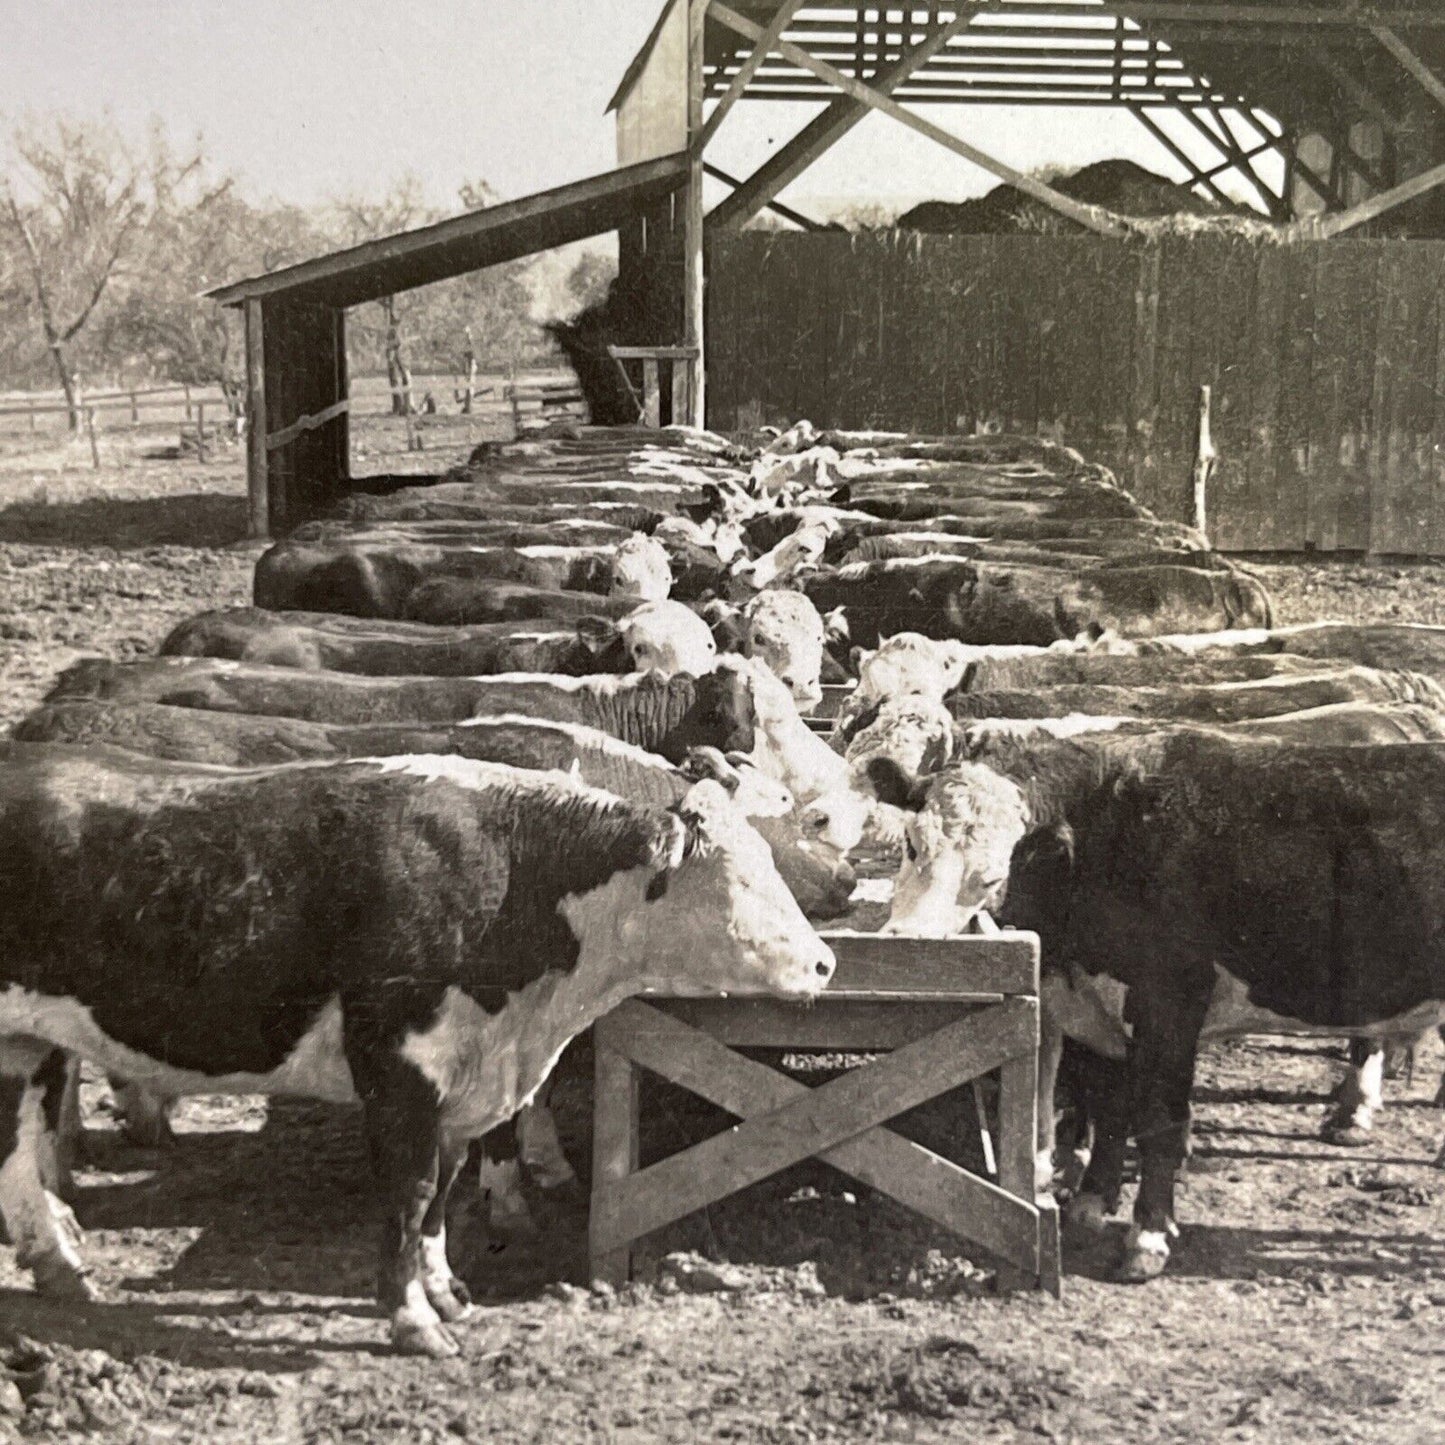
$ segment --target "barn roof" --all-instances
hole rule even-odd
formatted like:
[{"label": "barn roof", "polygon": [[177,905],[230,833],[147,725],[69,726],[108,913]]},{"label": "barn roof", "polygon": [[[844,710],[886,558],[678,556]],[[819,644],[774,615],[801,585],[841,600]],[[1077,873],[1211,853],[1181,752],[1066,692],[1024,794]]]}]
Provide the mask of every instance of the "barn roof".
[{"label": "barn roof", "polygon": [[284,295],[289,300],[348,307],[613,230],[639,207],[677,190],[687,180],[687,155],[679,153],[625,167],[423,227],[379,239],[218,288],[207,294],[220,304],[235,306],[249,299]]},{"label": "barn roof", "polygon": [[659,10],[657,19],[643,44],[630,63],[608,105],[605,113],[611,113],[621,105],[642,71],[662,31],[666,19],[677,0],[666,0]]}]

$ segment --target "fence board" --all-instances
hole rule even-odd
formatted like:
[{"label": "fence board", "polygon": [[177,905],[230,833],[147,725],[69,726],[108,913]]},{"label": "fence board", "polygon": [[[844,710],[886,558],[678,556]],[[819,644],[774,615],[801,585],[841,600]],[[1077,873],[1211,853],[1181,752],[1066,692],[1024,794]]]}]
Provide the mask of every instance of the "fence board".
[{"label": "fence board", "polygon": [[1152,247],[1089,237],[865,235],[744,235],[713,242],[712,313],[723,330],[710,355],[717,424],[749,420],[749,401],[770,421],[807,415],[820,424],[973,432],[1005,428],[1045,432],[1114,468],[1142,501],[1167,518],[1188,518],[1196,395],[1201,383],[1215,387],[1214,438],[1221,454],[1210,496],[1216,543],[1235,549],[1366,549],[1445,554],[1445,465],[1434,447],[1445,425],[1445,312],[1438,295],[1445,242],[1344,239],[1274,247],[1226,237],[1169,237]]}]

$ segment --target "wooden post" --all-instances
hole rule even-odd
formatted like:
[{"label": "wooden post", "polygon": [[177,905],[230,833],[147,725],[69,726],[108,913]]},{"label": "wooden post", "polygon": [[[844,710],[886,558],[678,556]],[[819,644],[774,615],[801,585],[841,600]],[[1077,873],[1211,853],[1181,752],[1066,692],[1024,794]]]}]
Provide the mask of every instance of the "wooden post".
[{"label": "wooden post", "polygon": [[197,410],[197,426],[196,431],[198,460],[203,462],[207,460],[205,428],[205,405],[203,401],[198,403]]},{"label": "wooden post", "polygon": [[681,425],[686,422],[689,390],[689,378],[688,363],[675,358],[671,363],[671,425]]},{"label": "wooden post", "polygon": [[88,405],[85,409],[86,425],[94,469],[100,469],[100,460],[95,430],[95,408]]},{"label": "wooden post", "polygon": [[691,374],[687,416],[672,418],[700,428],[705,425],[706,399],[706,361],[704,343],[704,251],[703,172],[704,32],[709,0],[689,0],[687,127],[689,142],[689,172],[684,197],[684,343],[698,352],[696,358],[687,364]]},{"label": "wooden post", "polygon": [[[248,535],[257,538],[270,536],[271,524],[266,440],[268,430],[266,409],[262,302],[258,299],[246,299],[244,307],[246,367],[247,463],[249,508],[248,517]],[[188,415],[190,399],[187,391]]]},{"label": "wooden post", "polygon": [[138,426],[139,418],[136,390],[132,389],[129,394],[131,421],[132,428]]},{"label": "wooden post", "polygon": [[515,359],[509,363],[509,385],[508,389],[511,403],[514,431],[514,439],[521,436],[522,424],[520,402],[518,391],[517,369]]},{"label": "wooden post", "polygon": [[[1038,999],[1023,1000],[1032,1012],[1033,1048],[1009,1059],[999,1070],[998,1123],[998,1184],[1016,1197],[1032,1201],[1036,1195],[1035,1160],[1038,1128],[1036,1115],[1038,1064]],[[1036,1283],[1013,1265],[999,1269],[998,1282],[1001,1289],[1030,1287]]]},{"label": "wooden post", "polygon": [[655,429],[660,426],[660,400],[659,363],[654,357],[648,357],[643,360],[643,426]]},{"label": "wooden post", "polygon": [[[609,1045],[608,1022],[604,1020],[594,1027],[594,1085],[593,1182],[623,1180],[636,1171],[639,1159],[639,1113],[637,1069],[629,1059]],[[605,1251],[593,1251],[593,1276],[617,1287],[628,1281],[632,1255],[629,1247]]]},{"label": "wooden post", "polygon": [[186,420],[190,420],[191,416],[191,398],[189,384],[183,384],[184,398],[184,415]]},{"label": "wooden post", "polygon": [[1193,472],[1193,526],[1208,539],[1206,497],[1208,479],[1217,458],[1217,452],[1212,442],[1210,421],[1211,415],[1211,386],[1203,385],[1199,388],[1196,457]]}]

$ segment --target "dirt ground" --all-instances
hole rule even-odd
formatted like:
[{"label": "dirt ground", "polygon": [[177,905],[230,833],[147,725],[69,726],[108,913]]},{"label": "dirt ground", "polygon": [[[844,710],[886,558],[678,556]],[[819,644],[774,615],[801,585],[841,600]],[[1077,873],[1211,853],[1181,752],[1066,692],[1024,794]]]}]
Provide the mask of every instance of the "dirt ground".
[{"label": "dirt ground", "polygon": [[[1444,1060],[1432,1042],[1410,1082],[1392,1081],[1374,1143],[1356,1152],[1327,1147],[1316,1136],[1344,1052],[1335,1043],[1261,1038],[1209,1049],[1200,1066],[1195,1153],[1179,1199],[1183,1234],[1166,1279],[1134,1289],[1106,1282],[1121,1235],[1067,1240],[1064,1300],[991,1294],[990,1263],[821,1166],[791,1171],[684,1222],[648,1245],[637,1282],[618,1293],[586,1289],[584,1204],[538,1201],[546,1229],[538,1244],[476,1241],[463,1264],[481,1307],[460,1330],[464,1355],[444,1364],[390,1357],[371,1295],[373,1225],[364,1154],[355,1115],[319,1106],[194,1099],[180,1109],[174,1146],[146,1152],[119,1139],[102,1084],[86,1086],[89,1155],[75,1203],[106,1302],[79,1310],[40,1302],[0,1248],[0,1364],[0,1437],[121,1441],[687,1441],[937,1440],[1417,1442],[1445,1440],[1445,1174],[1430,1167],[1443,1131],[1432,1100]],[[0,437],[0,721],[24,714],[67,660],[82,653],[139,654],[192,611],[247,601],[255,546],[245,543],[242,461],[144,460],[145,438],[112,444],[98,473],[83,446],[36,449]],[[1445,622],[1445,566],[1308,562],[1262,566],[1284,621],[1342,615]],[[725,1121],[661,1089],[646,1096],[647,1150],[656,1154]],[[565,1063],[557,1094],[565,1144],[586,1180],[586,1049]],[[962,1160],[978,1153],[971,1102],[913,1117],[905,1130]],[[398,469],[380,422],[372,464]]]}]

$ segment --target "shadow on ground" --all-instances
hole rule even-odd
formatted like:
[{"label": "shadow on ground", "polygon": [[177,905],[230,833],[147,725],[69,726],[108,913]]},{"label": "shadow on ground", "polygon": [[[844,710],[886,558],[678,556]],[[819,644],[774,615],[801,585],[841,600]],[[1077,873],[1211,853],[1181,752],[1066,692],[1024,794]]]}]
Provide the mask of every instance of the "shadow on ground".
[{"label": "shadow on ground", "polygon": [[244,496],[196,493],[140,499],[94,497],[72,502],[24,501],[0,508],[0,543],[136,549],[167,545],[195,547],[224,547],[245,539],[247,531],[247,502]]}]

